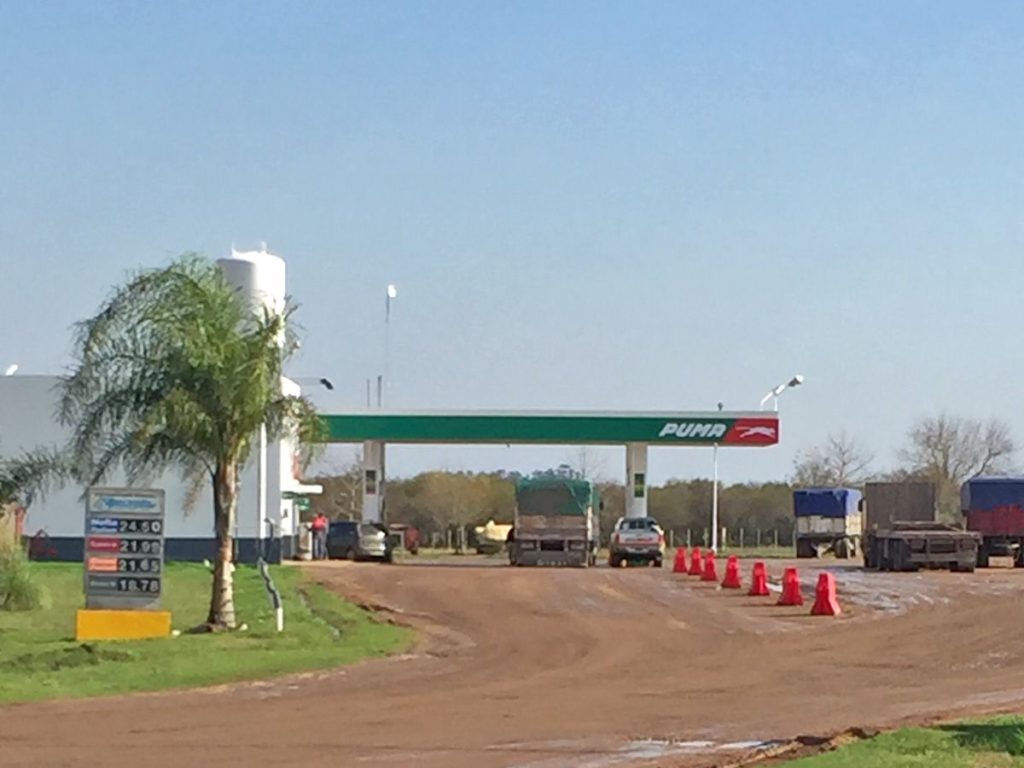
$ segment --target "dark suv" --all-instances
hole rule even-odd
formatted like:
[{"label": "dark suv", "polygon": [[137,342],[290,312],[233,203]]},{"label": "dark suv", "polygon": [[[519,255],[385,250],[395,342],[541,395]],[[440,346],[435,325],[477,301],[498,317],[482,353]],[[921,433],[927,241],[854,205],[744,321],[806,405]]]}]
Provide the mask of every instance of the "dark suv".
[{"label": "dark suv", "polygon": [[329,558],[355,560],[378,560],[384,562],[391,562],[393,558],[393,543],[385,527],[379,524],[350,521],[330,522],[327,539],[327,552]]}]

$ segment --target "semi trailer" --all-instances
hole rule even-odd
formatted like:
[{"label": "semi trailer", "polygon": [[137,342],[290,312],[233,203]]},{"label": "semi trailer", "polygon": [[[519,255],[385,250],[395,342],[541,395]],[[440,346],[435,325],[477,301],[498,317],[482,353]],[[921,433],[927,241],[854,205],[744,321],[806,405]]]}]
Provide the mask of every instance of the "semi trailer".
[{"label": "semi trailer", "polygon": [[809,488],[793,491],[795,530],[796,556],[800,558],[818,557],[831,552],[840,558],[856,557],[860,548],[862,532],[861,491],[849,488]]},{"label": "semi trailer", "polygon": [[904,571],[925,568],[948,568],[954,571],[972,572],[977,564],[981,535],[973,531],[967,531],[956,525],[940,523],[937,518],[936,489],[934,484],[925,482],[879,482],[866,484],[862,507],[865,517],[863,548],[864,567],[887,571]]},{"label": "semi trailer", "polygon": [[990,557],[1012,557],[1016,568],[1024,566],[1024,477],[1012,477],[978,476],[967,481],[961,486],[961,509],[969,531],[976,532],[982,537],[977,560],[978,567],[988,567]]}]

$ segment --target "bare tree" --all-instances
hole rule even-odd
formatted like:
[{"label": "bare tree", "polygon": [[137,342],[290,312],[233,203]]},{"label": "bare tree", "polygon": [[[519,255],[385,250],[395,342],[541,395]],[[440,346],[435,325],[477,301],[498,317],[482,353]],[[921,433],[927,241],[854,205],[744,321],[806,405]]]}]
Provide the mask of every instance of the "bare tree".
[{"label": "bare tree", "polygon": [[314,515],[321,511],[331,520],[360,519],[362,504],[362,466],[354,463],[343,467],[333,467],[326,473],[315,476],[311,482],[323,486],[323,494],[311,497],[310,514]]},{"label": "bare tree", "polygon": [[977,475],[1002,473],[1011,470],[1012,455],[1017,448],[1007,423],[994,419],[985,422],[973,419],[941,414],[917,420],[908,432],[908,444],[899,454],[907,474],[933,481],[937,487],[941,514],[947,519],[955,519],[959,510],[959,487],[963,482]]},{"label": "bare tree", "polygon": [[843,431],[829,434],[823,444],[812,448],[805,453],[799,453],[795,461],[793,484],[806,487],[839,487],[862,484],[866,477],[874,456]]},{"label": "bare tree", "polygon": [[583,479],[596,480],[603,476],[606,468],[603,458],[593,445],[580,445],[575,451],[570,465]]}]

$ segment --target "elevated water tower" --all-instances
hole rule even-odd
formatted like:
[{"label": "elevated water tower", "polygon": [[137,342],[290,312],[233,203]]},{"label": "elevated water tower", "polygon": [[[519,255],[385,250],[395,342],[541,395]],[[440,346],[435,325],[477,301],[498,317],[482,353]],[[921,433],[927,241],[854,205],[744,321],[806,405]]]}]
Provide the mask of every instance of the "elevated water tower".
[{"label": "elevated water tower", "polygon": [[[261,430],[256,453],[257,468],[255,509],[243,509],[241,502],[238,514],[239,560],[254,562],[259,553],[272,562],[281,559],[281,540],[296,533],[295,513],[291,502],[282,500],[283,454],[290,452],[278,441],[267,443],[265,428]],[[255,313],[264,309],[277,313],[284,311],[286,304],[286,265],[284,259],[267,251],[266,245],[262,243],[261,250],[239,251],[232,248],[230,257],[218,259],[217,263],[229,284],[237,289],[248,309]],[[247,500],[253,497],[243,494],[242,498]],[[291,465],[289,456],[288,471]]]}]

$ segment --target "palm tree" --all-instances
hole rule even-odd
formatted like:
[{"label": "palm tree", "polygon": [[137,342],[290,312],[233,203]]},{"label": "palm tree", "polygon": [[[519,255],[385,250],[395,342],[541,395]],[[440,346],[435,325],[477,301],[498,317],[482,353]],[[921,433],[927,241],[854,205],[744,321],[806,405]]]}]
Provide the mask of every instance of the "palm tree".
[{"label": "palm tree", "polygon": [[298,346],[289,327],[294,308],[290,303],[282,312],[250,309],[213,262],[194,255],[185,255],[166,268],[138,273],[116,289],[94,317],[77,324],[72,371],[61,380],[60,418],[73,431],[68,456],[77,476],[91,486],[118,468],[133,482],[176,465],[196,489],[208,481],[212,487],[216,551],[208,626],[210,630],[235,627],[232,575],[233,539],[240,470],[249,458],[264,424],[269,440],[293,433],[306,442],[314,438],[320,425],[312,405],[305,398],[282,395],[280,385],[283,364]]},{"label": "palm tree", "polygon": [[71,473],[61,449],[52,447],[42,447],[31,451],[25,451],[13,458],[0,460],[0,507],[13,504],[19,504],[28,507],[34,497],[43,495],[54,486],[63,486]]}]

